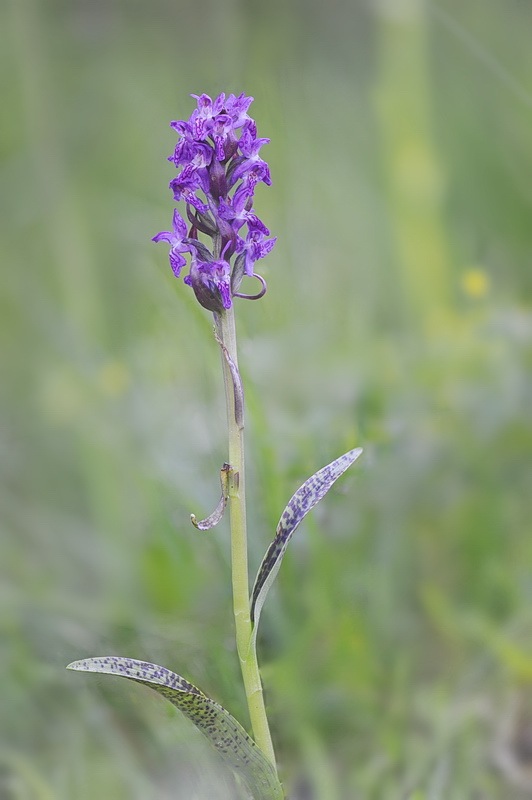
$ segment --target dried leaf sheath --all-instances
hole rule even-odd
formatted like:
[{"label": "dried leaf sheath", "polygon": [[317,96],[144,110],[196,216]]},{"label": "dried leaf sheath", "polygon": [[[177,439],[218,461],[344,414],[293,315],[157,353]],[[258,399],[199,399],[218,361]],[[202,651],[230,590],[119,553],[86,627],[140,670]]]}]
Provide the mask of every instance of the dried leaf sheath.
[{"label": "dried leaf sheath", "polygon": [[190,515],[191,521],[195,528],[202,531],[210,530],[218,524],[222,518],[227,504],[228,494],[228,489],[229,477],[232,472],[231,464],[224,463],[220,471],[221,494],[220,499],[215,509],[209,516],[199,521],[194,513]]}]

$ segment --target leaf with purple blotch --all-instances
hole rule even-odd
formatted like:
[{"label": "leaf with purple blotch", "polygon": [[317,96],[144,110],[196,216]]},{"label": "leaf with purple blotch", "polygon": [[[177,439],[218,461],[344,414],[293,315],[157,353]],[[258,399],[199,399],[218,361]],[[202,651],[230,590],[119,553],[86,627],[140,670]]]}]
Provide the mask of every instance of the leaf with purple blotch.
[{"label": "leaf with purple blotch", "polygon": [[357,448],[346,453],[318,471],[305,482],[295,493],[290,500],[283,513],[277,528],[275,538],[268,549],[257,574],[251,597],[251,618],[253,629],[251,642],[253,647],[256,640],[259,617],[267,594],[278,572],[289,541],[294,532],[308,512],[322,499],[336,481],[345,471],[362,454],[362,448]]},{"label": "leaf with purple blotch", "polygon": [[282,800],[284,795],[273,766],[240,724],[229,712],[182,677],[163,667],[151,663],[121,657],[109,656],[80,660],[69,664],[67,668],[73,670],[121,676],[151,688],[167,699],[189,718],[206,737],[225,762],[243,782],[255,800]]}]

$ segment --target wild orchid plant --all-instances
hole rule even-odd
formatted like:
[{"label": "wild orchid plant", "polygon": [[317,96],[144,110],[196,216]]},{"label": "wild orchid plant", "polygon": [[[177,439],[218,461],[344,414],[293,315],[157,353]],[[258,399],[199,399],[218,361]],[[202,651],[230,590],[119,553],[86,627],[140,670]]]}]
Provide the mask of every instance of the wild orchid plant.
[{"label": "wild orchid plant", "polygon": [[[256,123],[247,113],[253,98],[241,96],[221,94],[213,100],[207,95],[195,96],[198,105],[188,120],[170,122],[180,137],[170,158],[179,173],[170,183],[175,201],[185,201],[188,225],[178,210],[174,209],[172,230],[158,233],[152,240],[170,244],[169,261],[176,278],[189,261],[189,271],[183,281],[192,288],[199,303],[214,315],[214,336],[220,347],[227,408],[228,462],[221,467],[221,499],[214,513],[200,522],[191,514],[192,524],[204,531],[219,523],[227,504],[230,512],[233,601],[237,647],[254,740],[224,708],[180,676],[163,667],[147,662],[113,656],[85,659],[68,665],[73,670],[119,675],[152,688],[179,708],[204,734],[255,800],[281,800],[284,796],[275,765],[275,758],[264,702],[256,650],[258,624],[264,601],[279,569],[289,541],[301,521],[362,452],[360,448],[349,451],[315,473],[295,492],[282,514],[276,533],[260,566],[250,595],[248,577],[244,455],[244,397],[238,362],[233,298],[258,299],[267,291],[264,279],[255,270],[255,263],[271,251],[276,241],[252,208],[257,183],[271,184],[269,166],[258,153],[269,140],[257,137]],[[245,275],[260,283],[260,291],[250,296],[239,291]],[[199,236],[212,240],[208,247]]]}]

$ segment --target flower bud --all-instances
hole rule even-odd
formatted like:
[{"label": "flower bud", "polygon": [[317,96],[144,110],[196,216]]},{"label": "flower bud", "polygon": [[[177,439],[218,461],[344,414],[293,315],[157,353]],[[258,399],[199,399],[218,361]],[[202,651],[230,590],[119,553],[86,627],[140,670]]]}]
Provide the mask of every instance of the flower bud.
[{"label": "flower bud", "polygon": [[216,261],[199,261],[193,252],[191,260],[190,274],[185,277],[184,282],[192,288],[199,303],[209,311],[220,314],[226,309],[230,308],[232,304],[230,278],[230,266],[224,259]]}]

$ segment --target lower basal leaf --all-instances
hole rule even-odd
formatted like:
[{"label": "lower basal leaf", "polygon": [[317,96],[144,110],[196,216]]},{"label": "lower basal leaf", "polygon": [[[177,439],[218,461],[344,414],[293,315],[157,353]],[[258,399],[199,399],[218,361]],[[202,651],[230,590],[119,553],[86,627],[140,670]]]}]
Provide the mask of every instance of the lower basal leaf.
[{"label": "lower basal leaf", "polygon": [[229,712],[184,678],[161,666],[147,662],[122,657],[108,656],[76,661],[68,665],[67,669],[120,676],[147,686],[162,695],[180,710],[203,733],[225,762],[242,780],[255,800],[283,800],[284,795],[273,766],[240,724]]}]

